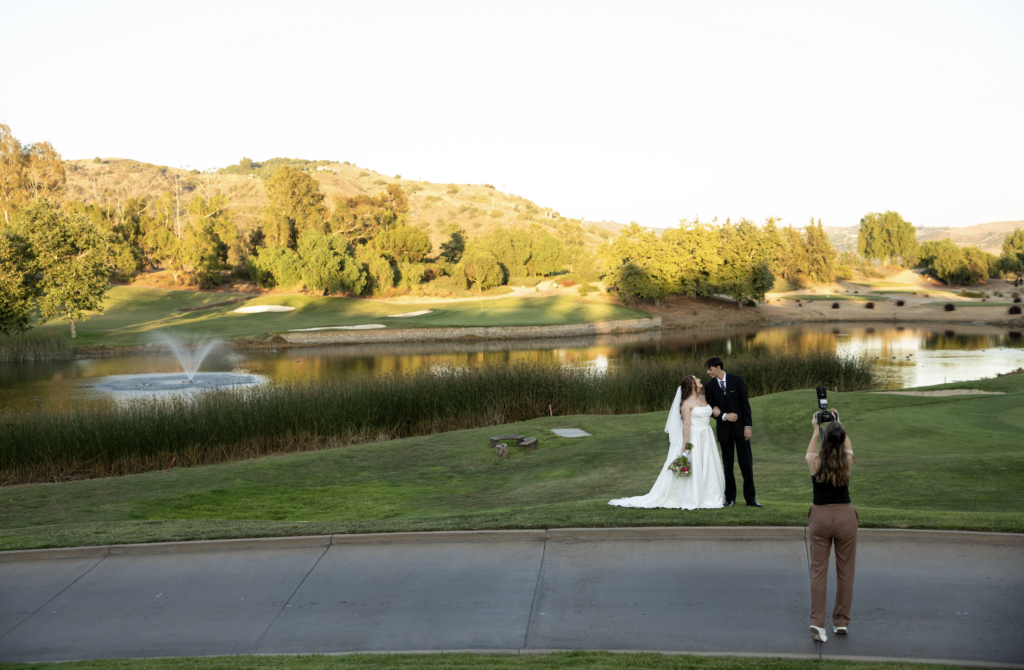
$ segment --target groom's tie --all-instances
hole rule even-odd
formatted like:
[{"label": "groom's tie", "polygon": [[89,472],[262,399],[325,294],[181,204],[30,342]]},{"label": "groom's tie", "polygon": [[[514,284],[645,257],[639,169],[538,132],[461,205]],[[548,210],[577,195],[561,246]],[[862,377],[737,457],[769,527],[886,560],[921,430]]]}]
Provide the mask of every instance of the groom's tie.
[{"label": "groom's tie", "polygon": [[720,388],[724,391],[725,391],[726,385],[725,380],[723,379],[719,379]]}]

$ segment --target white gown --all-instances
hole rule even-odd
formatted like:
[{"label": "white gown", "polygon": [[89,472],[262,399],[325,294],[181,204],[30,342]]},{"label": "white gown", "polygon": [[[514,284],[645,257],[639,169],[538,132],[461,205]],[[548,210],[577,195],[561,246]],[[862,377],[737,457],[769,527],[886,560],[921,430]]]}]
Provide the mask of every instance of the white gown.
[{"label": "white gown", "polygon": [[678,477],[667,468],[684,450],[682,420],[679,413],[681,390],[677,394],[666,424],[665,432],[669,434],[670,444],[667,458],[658,477],[649,493],[642,496],[612,500],[609,505],[637,508],[703,509],[724,507],[725,497],[724,472],[715,435],[710,423],[712,412],[711,406],[694,408],[691,413],[690,443],[694,446],[690,454],[691,472],[690,476]]}]

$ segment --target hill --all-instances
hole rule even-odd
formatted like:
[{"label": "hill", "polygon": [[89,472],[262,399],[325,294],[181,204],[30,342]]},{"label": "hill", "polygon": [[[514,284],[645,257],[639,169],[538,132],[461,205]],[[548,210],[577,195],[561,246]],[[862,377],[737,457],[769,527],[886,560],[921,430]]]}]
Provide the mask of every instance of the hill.
[{"label": "hill", "polygon": [[[1024,220],[987,223],[964,227],[921,227],[917,229],[917,241],[922,242],[949,239],[960,246],[974,246],[996,255],[1001,253],[1003,242],[1007,234],[1011,233],[1017,228],[1024,228]],[[848,227],[824,227],[829,239],[838,251],[856,251],[858,226]]]},{"label": "hill", "polygon": [[[470,240],[498,228],[519,227],[555,234],[566,220],[559,213],[520,196],[502,192],[490,185],[440,184],[389,176],[344,162],[296,160],[286,162],[308,172],[319,182],[330,207],[336,197],[376,194],[388,184],[399,183],[410,196],[409,224],[429,233],[435,252],[448,237],[445,228],[453,222],[464,228]],[[154,198],[166,191],[180,190],[183,204],[194,192],[209,195],[222,193],[228,198],[240,230],[247,231],[257,227],[266,198],[262,177],[268,176],[265,169],[242,174],[235,165],[223,170],[201,173],[120,158],[107,158],[98,163],[94,159],[66,160],[69,196],[89,204],[116,206],[136,196]],[[617,234],[626,225],[604,221],[598,223],[584,222],[585,244],[590,250]]]}]

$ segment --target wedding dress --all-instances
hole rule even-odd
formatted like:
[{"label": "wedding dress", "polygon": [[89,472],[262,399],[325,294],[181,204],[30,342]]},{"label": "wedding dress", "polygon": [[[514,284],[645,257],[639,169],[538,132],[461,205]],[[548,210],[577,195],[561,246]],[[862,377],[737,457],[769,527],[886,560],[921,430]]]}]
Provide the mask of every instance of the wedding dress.
[{"label": "wedding dress", "polygon": [[714,432],[710,424],[712,410],[710,406],[694,408],[691,412],[690,423],[690,442],[693,447],[688,457],[691,465],[691,472],[689,476],[678,477],[667,467],[684,452],[682,419],[680,415],[681,389],[677,393],[666,423],[665,432],[669,434],[670,444],[667,458],[658,477],[649,493],[642,496],[612,500],[608,504],[622,507],[645,508],[702,509],[724,507],[725,499],[724,471]]}]

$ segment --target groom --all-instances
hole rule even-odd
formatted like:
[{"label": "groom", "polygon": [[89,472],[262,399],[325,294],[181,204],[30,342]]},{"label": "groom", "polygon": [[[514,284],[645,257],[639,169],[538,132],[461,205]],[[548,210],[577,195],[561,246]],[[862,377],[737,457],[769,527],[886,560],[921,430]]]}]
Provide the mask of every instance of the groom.
[{"label": "groom", "polygon": [[722,358],[712,357],[706,361],[705,368],[711,379],[705,387],[706,399],[711,406],[721,409],[721,414],[716,415],[718,440],[721,446],[725,478],[725,506],[734,506],[737,490],[734,474],[734,451],[738,458],[743,480],[743,494],[748,506],[763,507],[755,498],[750,440],[752,421],[747,389],[741,377],[733,374],[726,375]]}]

